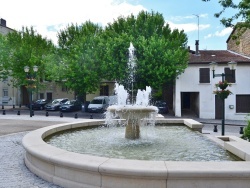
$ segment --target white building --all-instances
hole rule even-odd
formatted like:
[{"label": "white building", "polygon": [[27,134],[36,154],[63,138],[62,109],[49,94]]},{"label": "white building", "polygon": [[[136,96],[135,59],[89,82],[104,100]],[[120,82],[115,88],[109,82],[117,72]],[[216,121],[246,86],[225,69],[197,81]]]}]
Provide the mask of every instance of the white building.
[{"label": "white building", "polygon": [[[198,42],[196,45],[196,50],[190,53],[190,60],[187,68],[184,73],[180,75],[176,81],[174,91],[173,110],[176,117],[181,117],[183,112],[187,110],[194,112],[199,118],[212,119],[221,119],[223,112],[222,100],[212,93],[216,90],[215,84],[222,80],[222,76],[220,76],[213,78],[213,73],[210,69],[209,64],[212,62],[216,62],[219,64],[214,74],[219,74],[226,73],[225,80],[232,82],[232,86],[227,88],[234,94],[228,96],[225,100],[225,119],[238,120],[244,120],[250,111],[250,84],[249,80],[250,68],[250,58],[228,50],[198,50]],[[237,64],[234,78],[231,77],[231,71],[227,63],[234,60]]]}]

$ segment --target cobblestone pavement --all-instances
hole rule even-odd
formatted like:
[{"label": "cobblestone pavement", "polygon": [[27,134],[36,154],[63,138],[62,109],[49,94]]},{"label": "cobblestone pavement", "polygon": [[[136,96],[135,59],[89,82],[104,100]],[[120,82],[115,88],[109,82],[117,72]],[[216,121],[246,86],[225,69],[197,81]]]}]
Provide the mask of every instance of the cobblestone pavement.
[{"label": "cobblestone pavement", "polygon": [[0,146],[1,150],[0,155],[0,188],[59,188],[59,186],[57,186],[43,180],[32,173],[28,170],[24,163],[24,150],[22,146],[22,140],[23,136],[28,132],[21,132],[23,133],[19,133],[2,136],[0,138]]},{"label": "cobblestone pavement", "polygon": [[[81,121],[81,119],[65,118],[52,117],[44,118],[44,116],[35,116],[31,118],[27,115],[28,116],[23,116],[9,115],[4,116],[0,115],[0,133],[4,132],[0,138],[0,188],[59,188],[59,187],[43,180],[32,173],[28,170],[24,163],[24,149],[22,145],[22,137],[30,131],[41,127],[64,122]],[[198,121],[203,122],[205,126],[204,125],[203,133],[208,134],[220,135],[220,121],[212,120],[205,120],[194,118]],[[226,135],[235,135],[240,136],[239,131],[239,127],[247,125],[245,121],[226,121],[225,132]],[[218,126],[218,132],[213,132],[213,127],[216,123]]]}]

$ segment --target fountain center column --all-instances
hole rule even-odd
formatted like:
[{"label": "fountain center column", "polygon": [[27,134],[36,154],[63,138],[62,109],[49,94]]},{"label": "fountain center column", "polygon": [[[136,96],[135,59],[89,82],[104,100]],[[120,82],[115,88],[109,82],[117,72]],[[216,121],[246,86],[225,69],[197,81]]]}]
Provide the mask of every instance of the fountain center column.
[{"label": "fountain center column", "polygon": [[129,119],[127,122],[126,126],[125,137],[125,138],[134,140],[135,139],[139,139],[140,137],[140,130],[139,121],[141,120],[135,119]]}]

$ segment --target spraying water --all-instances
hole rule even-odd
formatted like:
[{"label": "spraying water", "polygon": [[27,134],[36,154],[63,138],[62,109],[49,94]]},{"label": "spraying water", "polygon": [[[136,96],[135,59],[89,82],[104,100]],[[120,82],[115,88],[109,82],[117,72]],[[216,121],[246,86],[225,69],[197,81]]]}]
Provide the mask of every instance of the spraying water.
[{"label": "spraying water", "polygon": [[150,119],[152,125],[154,125],[154,121],[152,122],[152,118],[153,120],[158,112],[157,107],[149,105],[150,98],[151,92],[151,87],[149,86],[146,87],[146,90],[138,90],[137,92],[135,104],[133,101],[133,86],[135,70],[135,59],[134,52],[135,48],[133,46],[131,42],[130,44],[129,51],[129,55],[128,68],[130,72],[129,77],[129,83],[131,83],[132,89],[132,104],[127,102],[129,97],[128,91],[124,87],[123,85],[115,84],[115,93],[117,96],[117,101],[118,101],[117,105],[113,105],[108,107],[106,115],[106,122],[109,124],[113,124],[111,118],[114,117],[119,117],[126,120],[125,124],[126,128],[125,137],[129,139],[136,139],[140,138],[140,126],[147,125],[149,121],[145,121]]}]

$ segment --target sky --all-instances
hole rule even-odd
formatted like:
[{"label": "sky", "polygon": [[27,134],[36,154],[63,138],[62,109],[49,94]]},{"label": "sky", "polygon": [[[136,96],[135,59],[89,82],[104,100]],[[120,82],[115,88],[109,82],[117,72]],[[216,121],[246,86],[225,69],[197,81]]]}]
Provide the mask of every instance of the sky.
[{"label": "sky", "polygon": [[[104,27],[109,23],[111,23],[120,16],[126,17],[131,14],[136,15],[142,10],[150,12],[153,11],[162,14],[166,22],[170,25],[171,29],[176,29],[184,30],[188,37],[188,45],[193,50],[195,50],[195,40],[199,40],[199,50],[227,50],[226,42],[232,30],[231,28],[226,28],[220,23],[219,19],[214,17],[214,14],[220,11],[221,7],[218,3],[218,1],[203,2],[202,0],[7,0],[0,2],[0,18],[5,19],[6,21],[7,27],[20,31],[24,25],[24,27],[33,27],[38,33],[56,43],[57,41],[57,32],[64,29],[72,23],[79,25],[89,20]],[[228,11],[227,14],[231,15],[232,12]]]}]

